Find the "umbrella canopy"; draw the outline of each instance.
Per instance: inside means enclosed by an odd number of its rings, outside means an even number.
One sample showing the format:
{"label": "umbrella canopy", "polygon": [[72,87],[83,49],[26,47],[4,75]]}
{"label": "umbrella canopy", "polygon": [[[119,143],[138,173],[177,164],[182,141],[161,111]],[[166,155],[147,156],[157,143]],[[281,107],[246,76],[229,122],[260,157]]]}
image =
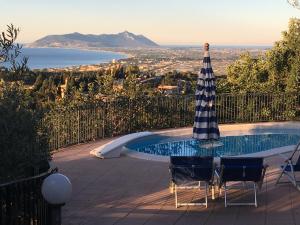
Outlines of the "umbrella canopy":
{"label": "umbrella canopy", "polygon": [[300,9],[300,4],[299,0],[287,0],[289,4],[290,4],[294,7],[298,9]]}
{"label": "umbrella canopy", "polygon": [[215,77],[211,65],[211,61],[210,56],[208,51],[205,51],[204,56],[203,62],[203,66],[199,74],[197,83],[196,98],[196,110],[193,131],[193,138],[201,140],[210,140],[214,139],[215,140],[219,139],[220,135],[217,119],[215,105],[215,92],[216,88],[215,83]]}

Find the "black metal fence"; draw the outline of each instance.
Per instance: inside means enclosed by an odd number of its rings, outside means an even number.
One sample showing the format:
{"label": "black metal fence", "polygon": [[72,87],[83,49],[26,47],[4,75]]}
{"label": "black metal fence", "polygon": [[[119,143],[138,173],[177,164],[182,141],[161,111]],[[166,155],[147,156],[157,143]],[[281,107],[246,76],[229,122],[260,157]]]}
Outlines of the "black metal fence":
{"label": "black metal fence", "polygon": [[49,225],[49,205],[44,199],[41,193],[41,187],[43,180],[51,173],[43,173],[41,175],[5,184],[0,184],[0,225]]}
{"label": "black metal fence", "polygon": [[[94,105],[88,105],[76,108],[64,109],[57,109],[51,112],[42,123],[50,128],[50,149],[57,149],[69,145],[88,141],[100,138],[116,136],[139,131],[192,126],[194,118],[195,102],[194,96],[167,96],[163,97],[152,97],[132,99],[121,99],[112,101],[100,102]],[[282,93],[284,94],[221,94],[217,96],[216,103],[218,118],[220,123],[241,123],[271,121],[280,121],[295,120],[299,111],[299,95]]]}

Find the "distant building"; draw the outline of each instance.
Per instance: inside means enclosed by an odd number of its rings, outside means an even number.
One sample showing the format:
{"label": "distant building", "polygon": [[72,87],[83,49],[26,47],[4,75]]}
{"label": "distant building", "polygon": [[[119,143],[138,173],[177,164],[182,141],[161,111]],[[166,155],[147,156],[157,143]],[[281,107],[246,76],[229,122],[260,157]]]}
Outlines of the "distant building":
{"label": "distant building", "polygon": [[162,82],[160,81],[164,78],[161,76],[157,76],[155,77],[147,78],[141,81],[141,84],[148,84],[152,86],[152,87],[156,87]]}
{"label": "distant building", "polygon": [[178,86],[164,85],[159,85],[161,86],[157,86],[159,87],[157,88],[159,92],[160,92],[167,95],[179,94]]}
{"label": "distant building", "polygon": [[68,78],[65,78],[65,80],[64,84],[60,85],[57,89],[57,93],[59,97],[59,98],[63,99],[64,98],[67,91]]}
{"label": "distant building", "polygon": [[27,90],[33,90],[34,89],[34,85],[24,85],[24,89]]}

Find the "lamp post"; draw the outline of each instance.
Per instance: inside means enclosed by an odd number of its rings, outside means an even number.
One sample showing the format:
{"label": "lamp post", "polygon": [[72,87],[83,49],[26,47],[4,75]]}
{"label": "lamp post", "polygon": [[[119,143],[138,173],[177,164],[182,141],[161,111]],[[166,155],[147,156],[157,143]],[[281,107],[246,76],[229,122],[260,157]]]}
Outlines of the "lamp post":
{"label": "lamp post", "polygon": [[42,194],[46,201],[49,203],[50,207],[50,225],[61,225],[61,207],[70,199],[72,192],[72,185],[69,179],[65,175],[57,173],[56,173],[49,176],[43,181],[42,188]]}

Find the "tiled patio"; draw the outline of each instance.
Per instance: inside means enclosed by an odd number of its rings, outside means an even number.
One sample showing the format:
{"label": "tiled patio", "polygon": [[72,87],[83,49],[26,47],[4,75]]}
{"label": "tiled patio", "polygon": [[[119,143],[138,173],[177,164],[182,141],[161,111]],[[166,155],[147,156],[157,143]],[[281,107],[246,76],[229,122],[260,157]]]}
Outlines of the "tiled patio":
{"label": "tiled patio", "polygon": [[[261,225],[265,224],[272,225],[290,225],[300,224],[300,193],[291,185],[274,186],[274,182],[278,174],[276,167],[283,160],[277,157],[270,158],[265,161],[270,165],[264,185],[258,196],[259,208],[248,206],[224,208],[224,199],[210,200],[207,209],[201,206],[195,207],[182,207],[177,210],[174,206],[174,197],[169,191],[168,187],[169,181],[168,164],[123,157],[116,159],[100,160],[89,155],[89,151],[109,140],[105,140],[66,148],[54,155],[54,160],[61,173],[65,174],[71,179],[73,186],[73,195],[71,200],[63,209],[63,225],[165,225],[203,225],[216,225],[220,224],[233,225]],[[198,192],[185,192],[182,196],[186,199],[197,199],[201,197]],[[241,192],[234,192],[230,195],[239,199]],[[245,196],[252,197],[250,193]]]}

